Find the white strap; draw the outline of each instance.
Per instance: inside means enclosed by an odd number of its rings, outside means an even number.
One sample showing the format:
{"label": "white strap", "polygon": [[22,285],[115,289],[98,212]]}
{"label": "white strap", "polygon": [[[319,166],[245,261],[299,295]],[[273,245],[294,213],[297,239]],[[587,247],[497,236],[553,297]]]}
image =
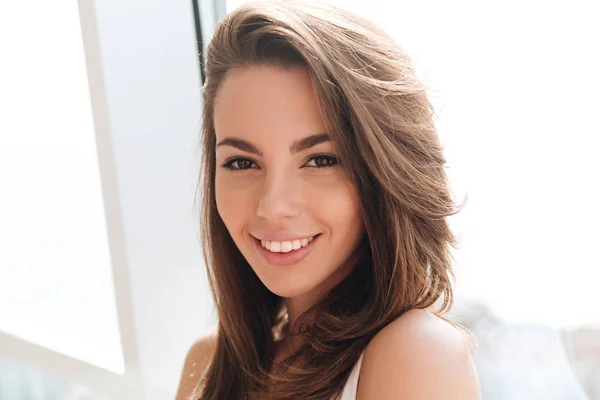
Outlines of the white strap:
{"label": "white strap", "polygon": [[356,396],[361,366],[364,354],[364,350],[360,356],[358,360],[354,366],[350,374],[342,392],[341,396],[338,400],[355,400]]}

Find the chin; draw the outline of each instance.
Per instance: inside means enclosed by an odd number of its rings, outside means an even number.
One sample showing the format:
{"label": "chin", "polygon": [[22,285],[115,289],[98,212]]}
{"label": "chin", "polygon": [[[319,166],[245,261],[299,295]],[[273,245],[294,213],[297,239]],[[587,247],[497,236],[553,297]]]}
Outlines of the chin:
{"label": "chin", "polygon": [[296,298],[312,291],[317,286],[306,283],[298,282],[298,280],[291,279],[288,277],[274,277],[263,279],[259,274],[259,278],[268,290],[280,297],[285,298]]}

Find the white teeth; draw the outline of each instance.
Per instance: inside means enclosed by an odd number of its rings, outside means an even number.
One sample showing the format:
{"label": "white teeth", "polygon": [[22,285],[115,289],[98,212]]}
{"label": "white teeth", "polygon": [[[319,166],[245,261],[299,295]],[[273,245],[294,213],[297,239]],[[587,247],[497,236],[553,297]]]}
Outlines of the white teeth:
{"label": "white teeth", "polygon": [[281,242],[281,252],[288,252],[292,250],[292,242],[288,241],[283,241],[285,242]]}
{"label": "white teeth", "polygon": [[281,250],[281,242],[272,241],[271,244],[270,248],[269,250],[273,252],[280,252]]}
{"label": "white teeth", "polygon": [[291,241],[280,241],[282,242],[275,241],[261,240],[261,246],[273,252],[282,252],[286,253],[291,251],[301,249],[299,248],[304,247],[314,239],[314,237],[309,237],[311,238],[298,239]]}

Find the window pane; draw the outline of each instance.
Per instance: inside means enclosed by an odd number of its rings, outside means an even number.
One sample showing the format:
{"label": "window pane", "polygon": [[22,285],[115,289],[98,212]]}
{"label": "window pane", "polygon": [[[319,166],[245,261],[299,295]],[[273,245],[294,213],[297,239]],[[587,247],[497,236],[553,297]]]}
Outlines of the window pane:
{"label": "window pane", "polygon": [[48,373],[34,366],[10,358],[0,357],[0,399],[21,400],[108,400],[86,388],[76,382],[70,382]]}
{"label": "window pane", "polygon": [[118,326],[95,140],[77,2],[48,2],[39,0],[32,2],[0,2],[0,46],[3,50],[3,61],[0,79],[0,177],[0,330],[25,340],[121,374],[124,368]]}

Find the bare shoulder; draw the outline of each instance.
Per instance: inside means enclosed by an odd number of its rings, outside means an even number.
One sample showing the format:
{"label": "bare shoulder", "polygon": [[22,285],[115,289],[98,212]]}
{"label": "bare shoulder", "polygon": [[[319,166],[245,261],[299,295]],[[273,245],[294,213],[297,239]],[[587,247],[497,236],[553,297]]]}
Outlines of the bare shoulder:
{"label": "bare shoulder", "polygon": [[217,337],[217,329],[213,328],[205,333],[193,343],[188,352],[185,359],[182,373],[177,393],[176,400],[187,400],[194,389],[201,375],[208,366],[213,356],[216,349]]}
{"label": "bare shoulder", "polygon": [[389,399],[418,400],[423,399],[434,400],[438,399],[451,400],[481,400],[481,394],[477,374],[471,353],[471,344],[465,334],[460,330],[441,318],[425,310],[412,310],[407,312],[380,331],[371,341],[366,349],[360,375],[357,399]]}

